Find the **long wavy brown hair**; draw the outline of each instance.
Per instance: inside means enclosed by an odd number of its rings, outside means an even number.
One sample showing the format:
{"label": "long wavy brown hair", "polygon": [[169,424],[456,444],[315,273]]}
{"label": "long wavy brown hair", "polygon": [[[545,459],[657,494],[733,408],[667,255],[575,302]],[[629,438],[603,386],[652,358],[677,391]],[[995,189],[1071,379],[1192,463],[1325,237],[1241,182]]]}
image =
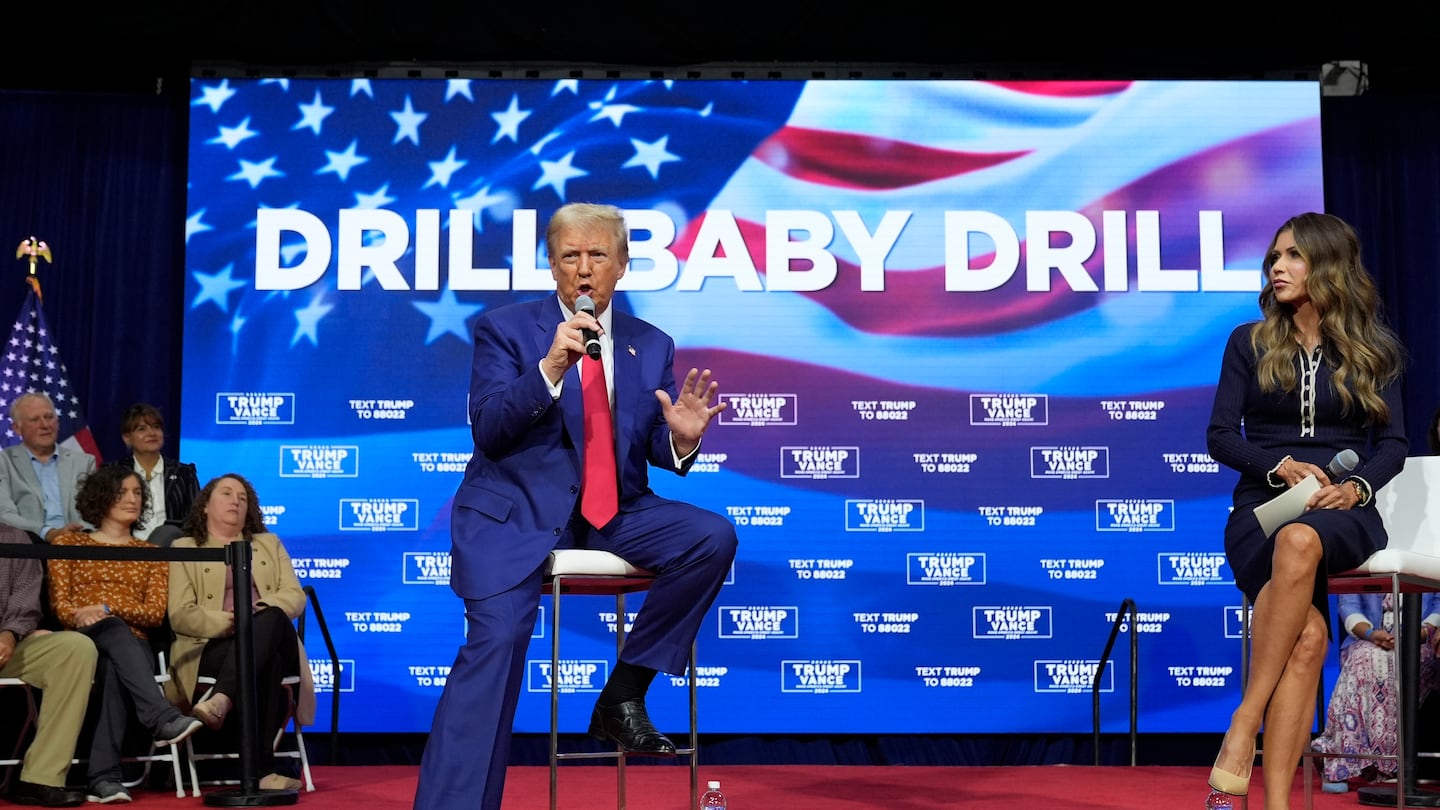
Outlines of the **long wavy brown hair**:
{"label": "long wavy brown hair", "polygon": [[1399,377],[1404,365],[1404,350],[1397,336],[1384,321],[1380,296],[1372,279],[1361,260],[1359,238],[1351,226],[1333,215],[1309,212],[1291,218],[1277,230],[1264,261],[1265,283],[1258,300],[1264,318],[1251,329],[1250,341],[1258,359],[1258,380],[1263,391],[1294,391],[1297,384],[1297,359],[1303,350],[1293,320],[1294,308],[1276,301],[1270,271],[1277,258],[1274,247],[1280,236],[1288,230],[1310,270],[1305,282],[1308,297],[1319,314],[1325,361],[1333,370],[1331,382],[1346,414],[1358,406],[1370,424],[1388,424],[1392,415],[1380,392]]}
{"label": "long wavy brown hair", "polygon": [[251,483],[241,475],[234,473],[226,473],[210,480],[201,490],[184,524],[183,535],[194,538],[197,546],[204,546],[208,541],[209,535],[205,508],[217,485],[224,479],[231,479],[240,483],[244,488],[247,498],[247,511],[242,531],[242,535],[246,541],[251,541],[255,535],[266,531],[257,496]]}

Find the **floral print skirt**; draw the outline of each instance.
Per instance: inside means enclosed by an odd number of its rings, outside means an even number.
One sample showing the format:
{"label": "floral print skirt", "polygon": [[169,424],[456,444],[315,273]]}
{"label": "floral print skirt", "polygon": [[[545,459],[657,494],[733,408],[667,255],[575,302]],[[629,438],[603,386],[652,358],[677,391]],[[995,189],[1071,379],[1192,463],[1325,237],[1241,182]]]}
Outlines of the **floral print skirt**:
{"label": "floral print skirt", "polygon": [[[1394,776],[1397,770],[1395,760],[1364,759],[1365,754],[1395,756],[1398,740],[1396,724],[1400,698],[1396,693],[1396,678],[1391,666],[1392,653],[1366,641],[1358,640],[1346,648],[1341,658],[1340,674],[1330,699],[1324,733],[1312,742],[1312,749],[1325,753],[1362,755],[1356,758],[1325,758],[1323,767],[1324,781],[1341,782],[1362,777],[1362,773],[1368,768],[1381,775]],[[1437,665],[1432,645],[1421,644],[1420,675],[1420,700],[1424,701],[1437,684]]]}

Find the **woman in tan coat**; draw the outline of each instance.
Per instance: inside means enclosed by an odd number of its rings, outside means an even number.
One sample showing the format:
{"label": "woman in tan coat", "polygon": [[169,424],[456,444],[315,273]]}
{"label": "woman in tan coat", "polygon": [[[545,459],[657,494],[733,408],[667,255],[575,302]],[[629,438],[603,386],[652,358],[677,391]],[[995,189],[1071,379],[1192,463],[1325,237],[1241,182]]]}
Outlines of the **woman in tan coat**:
{"label": "woman in tan coat", "polygon": [[266,532],[254,489],[244,477],[231,473],[211,480],[200,492],[181,537],[172,544],[177,548],[207,548],[234,542],[250,542],[253,548],[251,593],[234,595],[229,567],[218,562],[172,562],[169,581],[169,618],[176,637],[171,649],[173,701],[187,707],[200,697],[195,687],[200,674],[217,681],[206,697],[193,705],[193,713],[212,730],[222,729],[237,692],[234,634],[236,604],[249,605],[252,612],[261,757],[255,772],[266,774],[258,786],[267,789],[297,789],[301,782],[274,772],[273,744],[285,719],[287,694],[280,681],[289,674],[302,676],[297,719],[304,723],[304,706],[313,706],[313,682],[292,621],[304,611],[305,597],[288,554],[277,535]]}

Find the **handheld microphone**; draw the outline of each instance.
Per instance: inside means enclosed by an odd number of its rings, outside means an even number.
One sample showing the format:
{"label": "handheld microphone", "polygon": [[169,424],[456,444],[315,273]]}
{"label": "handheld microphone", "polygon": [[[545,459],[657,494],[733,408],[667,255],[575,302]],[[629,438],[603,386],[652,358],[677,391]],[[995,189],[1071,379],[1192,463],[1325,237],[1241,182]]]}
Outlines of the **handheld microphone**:
{"label": "handheld microphone", "polygon": [[1332,483],[1344,478],[1358,466],[1359,460],[1358,454],[1353,449],[1345,449],[1338,452],[1326,466],[1326,471]]}
{"label": "handheld microphone", "polygon": [[[601,356],[601,345],[597,332],[590,329],[582,329],[582,338],[586,354],[593,360],[599,360]],[[592,298],[587,295],[581,295],[576,300],[575,307],[577,311],[584,312],[595,317],[595,306]]]}

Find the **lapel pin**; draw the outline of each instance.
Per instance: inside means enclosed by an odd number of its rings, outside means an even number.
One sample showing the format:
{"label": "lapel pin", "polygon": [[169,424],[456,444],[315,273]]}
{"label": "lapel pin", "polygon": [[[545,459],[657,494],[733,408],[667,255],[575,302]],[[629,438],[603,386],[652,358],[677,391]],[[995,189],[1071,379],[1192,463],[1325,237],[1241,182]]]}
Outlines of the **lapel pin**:
{"label": "lapel pin", "polygon": [[627,346],[628,353],[632,356],[636,356],[637,354],[635,349],[632,344]]}

